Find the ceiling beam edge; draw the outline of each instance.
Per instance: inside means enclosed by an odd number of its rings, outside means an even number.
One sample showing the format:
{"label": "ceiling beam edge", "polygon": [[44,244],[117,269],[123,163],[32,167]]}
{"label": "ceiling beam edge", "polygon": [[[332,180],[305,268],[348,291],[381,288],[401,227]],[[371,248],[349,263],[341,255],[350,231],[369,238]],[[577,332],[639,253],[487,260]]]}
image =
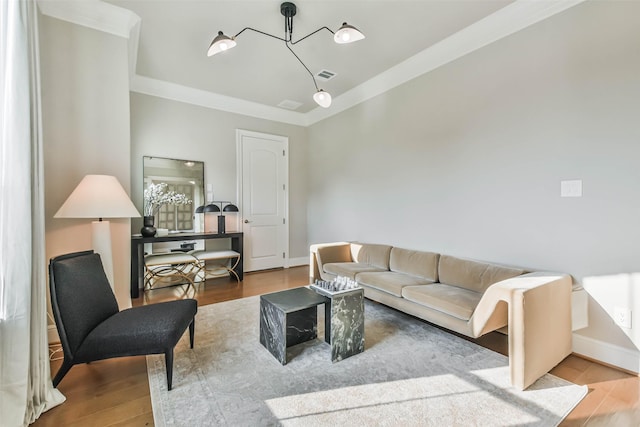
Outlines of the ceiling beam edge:
{"label": "ceiling beam edge", "polygon": [[289,111],[274,107],[189,87],[147,77],[136,75],[132,80],[130,90],[139,93],[213,109],[242,115],[299,126],[308,126],[308,121],[305,114]]}

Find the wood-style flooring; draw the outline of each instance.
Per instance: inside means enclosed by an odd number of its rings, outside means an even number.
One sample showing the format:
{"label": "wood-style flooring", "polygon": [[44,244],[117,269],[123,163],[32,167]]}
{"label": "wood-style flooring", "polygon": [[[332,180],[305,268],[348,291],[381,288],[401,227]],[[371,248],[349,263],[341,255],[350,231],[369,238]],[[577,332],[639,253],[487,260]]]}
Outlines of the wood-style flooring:
{"label": "wood-style flooring", "polygon": [[[67,398],[65,403],[44,413],[33,425],[37,427],[50,426],[154,426],[145,356],[114,359],[74,366],[57,387]],[[560,426],[640,426],[640,379],[636,376],[571,354],[553,370],[552,374],[578,384],[588,384],[589,393],[564,421]],[[302,286],[308,284],[308,267],[291,268],[245,274],[243,282],[239,283],[227,278],[210,280],[198,286],[194,296],[200,306]],[[144,292],[140,298],[133,300],[134,306],[182,298],[186,294],[181,286]],[[491,333],[472,341],[506,355],[507,344],[505,335],[497,333]],[[53,360],[51,364],[52,375],[56,373],[61,361]]]}

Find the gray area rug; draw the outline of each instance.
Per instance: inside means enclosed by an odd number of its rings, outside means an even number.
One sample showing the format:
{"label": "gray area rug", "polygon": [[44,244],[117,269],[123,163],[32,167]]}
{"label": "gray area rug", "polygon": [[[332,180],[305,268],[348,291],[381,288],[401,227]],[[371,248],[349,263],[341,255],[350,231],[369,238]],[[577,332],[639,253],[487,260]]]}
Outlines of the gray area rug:
{"label": "gray area rug", "polygon": [[331,364],[330,346],[323,341],[323,308],[319,309],[319,338],[290,348],[290,361],[283,367],[259,342],[259,296],[200,307],[196,319],[195,349],[190,350],[186,333],[175,349],[173,391],[167,391],[164,355],[147,356],[147,362],[155,426],[313,426],[317,425],[452,426],[556,426],[586,395],[587,387],[573,384],[549,374],[523,392],[509,386],[508,358],[460,338],[390,308],[367,301],[365,307],[365,352],[342,361]]}

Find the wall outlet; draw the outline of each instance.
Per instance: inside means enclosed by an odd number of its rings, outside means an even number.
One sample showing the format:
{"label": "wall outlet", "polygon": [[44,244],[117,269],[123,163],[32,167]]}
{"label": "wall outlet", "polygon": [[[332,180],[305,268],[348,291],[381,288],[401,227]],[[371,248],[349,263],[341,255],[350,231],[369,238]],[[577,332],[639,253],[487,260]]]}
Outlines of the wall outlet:
{"label": "wall outlet", "polygon": [[630,309],[621,307],[614,307],[614,320],[616,324],[620,326],[628,329],[632,329],[632,324],[631,320],[632,312]]}

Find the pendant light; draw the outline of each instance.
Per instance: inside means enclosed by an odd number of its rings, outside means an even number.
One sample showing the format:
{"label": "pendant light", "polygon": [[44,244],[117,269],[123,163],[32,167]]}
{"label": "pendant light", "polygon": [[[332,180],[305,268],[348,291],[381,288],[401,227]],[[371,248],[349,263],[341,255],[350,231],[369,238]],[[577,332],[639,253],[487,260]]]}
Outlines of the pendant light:
{"label": "pendant light", "polygon": [[249,27],[245,27],[233,37],[226,36],[222,31],[218,31],[218,35],[214,38],[209,47],[207,55],[211,56],[222,53],[236,46],[236,38],[246,30],[248,30],[285,42],[285,45],[306,70],[312,78],[316,91],[313,96],[314,101],[320,106],[327,109],[331,104],[332,98],[328,92],[318,87],[315,77],[309,69],[293,50],[291,46],[323,30],[327,30],[334,35],[334,41],[339,44],[346,44],[361,40],[365,38],[364,34],[354,27],[344,22],[337,32],[334,32],[326,26],[321,27],[296,41],[292,41],[293,25],[293,18],[297,12],[297,8],[295,4],[290,2],[285,2],[280,5],[280,11],[285,19],[285,34],[284,38],[280,37]]}

